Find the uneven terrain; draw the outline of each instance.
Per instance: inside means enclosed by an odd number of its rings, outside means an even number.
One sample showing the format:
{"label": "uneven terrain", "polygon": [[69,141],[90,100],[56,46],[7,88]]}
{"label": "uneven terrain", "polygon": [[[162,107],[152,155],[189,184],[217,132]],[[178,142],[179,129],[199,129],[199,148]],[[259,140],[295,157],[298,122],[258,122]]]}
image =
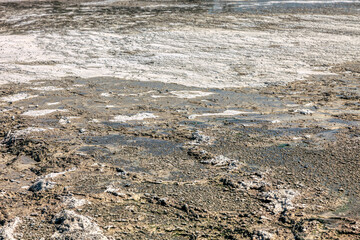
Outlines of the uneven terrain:
{"label": "uneven terrain", "polygon": [[359,171],[360,119],[360,17],[357,4],[339,8],[273,9],[265,11],[237,11],[199,2],[5,2],[0,5],[0,239],[359,239],[360,231]]}

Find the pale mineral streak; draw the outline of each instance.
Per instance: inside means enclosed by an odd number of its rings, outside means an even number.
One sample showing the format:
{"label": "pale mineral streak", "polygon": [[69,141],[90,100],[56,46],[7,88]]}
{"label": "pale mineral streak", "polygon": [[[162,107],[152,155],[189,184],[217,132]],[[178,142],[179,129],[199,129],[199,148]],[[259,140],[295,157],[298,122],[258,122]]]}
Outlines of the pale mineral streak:
{"label": "pale mineral streak", "polygon": [[42,110],[31,110],[27,111],[22,114],[23,116],[36,117],[47,115],[55,112],[65,112],[69,110],[63,109],[44,109]]}
{"label": "pale mineral streak", "polygon": [[121,122],[134,121],[138,121],[151,118],[157,118],[157,116],[151,113],[138,113],[138,114],[130,116],[124,115],[120,115],[113,117],[115,118],[109,121],[113,122]]}
{"label": "pale mineral streak", "polygon": [[193,114],[188,117],[190,119],[194,119],[198,117],[208,117],[225,116],[232,116],[246,114],[260,114],[256,112],[248,112],[233,110],[225,110],[224,112],[216,113],[209,113],[197,114]]}
{"label": "pale mineral streak", "polygon": [[15,94],[13,95],[7,96],[0,98],[1,101],[10,102],[15,102],[27,99],[38,97],[38,95],[30,95],[27,93],[17,93],[19,94]]}

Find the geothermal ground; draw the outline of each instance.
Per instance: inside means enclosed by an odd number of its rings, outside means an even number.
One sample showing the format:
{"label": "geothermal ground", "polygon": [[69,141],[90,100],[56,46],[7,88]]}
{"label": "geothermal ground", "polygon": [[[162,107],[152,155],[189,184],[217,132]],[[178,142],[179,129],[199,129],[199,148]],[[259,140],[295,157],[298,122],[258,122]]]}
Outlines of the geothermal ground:
{"label": "geothermal ground", "polygon": [[228,2],[119,1],[95,2],[21,1],[23,2],[0,2],[0,239],[251,239],[360,239],[360,126],[360,5],[352,0],[347,3],[313,7],[299,5],[286,7],[240,8]]}

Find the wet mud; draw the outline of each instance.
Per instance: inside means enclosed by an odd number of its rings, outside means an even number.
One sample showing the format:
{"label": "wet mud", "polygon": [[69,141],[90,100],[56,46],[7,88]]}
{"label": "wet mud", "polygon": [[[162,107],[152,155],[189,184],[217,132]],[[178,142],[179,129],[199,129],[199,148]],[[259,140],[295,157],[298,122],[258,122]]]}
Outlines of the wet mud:
{"label": "wet mud", "polygon": [[[31,69],[23,62],[5,62],[3,76],[11,76],[11,66],[16,66],[19,75],[33,71],[40,70],[42,78],[3,82],[0,92],[0,238],[7,239],[358,239],[360,234],[359,176],[360,109],[359,100],[360,61],[347,61],[345,56],[340,62],[326,65],[322,71],[309,73],[291,81],[264,81],[260,84],[239,86],[200,86],[156,79],[141,81],[127,77],[75,75],[70,68],[68,76],[48,75],[47,66],[66,62],[32,62],[36,69]],[[78,25],[73,25],[55,18],[36,19],[35,24],[23,25],[2,22],[1,31],[7,36],[21,32],[24,36],[39,29],[60,34],[58,29],[90,27],[119,27],[114,12],[103,10],[76,21],[71,16],[83,16],[64,2],[55,2],[66,9],[47,7],[48,2],[26,3],[3,3],[3,19],[9,19],[10,11],[30,11],[38,18],[37,11],[51,11]],[[201,24],[204,29],[215,29],[225,22],[230,25],[237,22],[228,18],[233,12],[209,16],[203,5],[197,12],[196,7],[189,13],[184,7],[180,12],[160,9],[151,25],[132,26],[128,28],[131,34],[154,31],[165,24],[162,18],[177,19],[182,25]],[[154,3],[139,2],[137,6],[121,9],[128,15],[130,24],[135,19],[128,11],[137,11]],[[357,37],[356,23],[340,20],[351,30],[348,37]],[[185,13],[205,21],[184,24]],[[110,3],[104,6],[88,5],[97,10],[127,3]],[[241,16],[254,23],[255,16],[246,12]],[[340,36],[346,33],[321,28],[317,31],[329,31]],[[260,32],[272,27],[261,22]],[[243,73],[250,70],[236,68],[240,77]],[[345,18],[338,9],[330,9]],[[96,17],[103,18],[104,22],[92,19]],[[347,50],[342,45],[336,51]],[[350,19],[359,17],[354,12]],[[106,13],[112,16],[108,23]],[[141,60],[133,58],[134,64]],[[35,8],[36,4],[45,8]]]}

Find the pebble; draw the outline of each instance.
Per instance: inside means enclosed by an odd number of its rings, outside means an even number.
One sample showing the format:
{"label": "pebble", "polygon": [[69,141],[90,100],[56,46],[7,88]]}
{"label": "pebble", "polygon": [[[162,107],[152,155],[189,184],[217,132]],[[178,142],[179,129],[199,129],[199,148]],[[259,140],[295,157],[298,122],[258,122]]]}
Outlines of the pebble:
{"label": "pebble", "polygon": [[47,180],[42,179],[36,182],[31,186],[30,187],[28,190],[34,192],[42,191],[46,191],[46,190],[54,188],[54,187],[56,183],[51,181],[47,181]]}

